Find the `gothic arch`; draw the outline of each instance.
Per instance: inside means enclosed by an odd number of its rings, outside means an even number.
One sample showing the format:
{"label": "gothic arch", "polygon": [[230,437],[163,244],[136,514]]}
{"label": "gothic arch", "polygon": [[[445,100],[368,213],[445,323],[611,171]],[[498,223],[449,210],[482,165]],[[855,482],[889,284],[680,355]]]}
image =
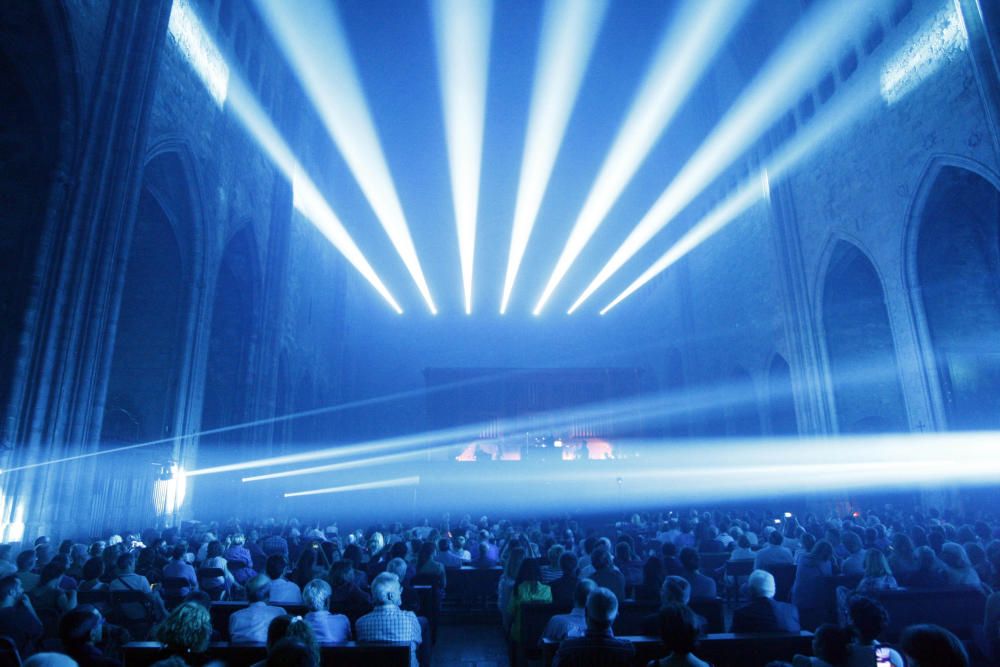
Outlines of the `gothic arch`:
{"label": "gothic arch", "polygon": [[928,165],[908,216],[904,253],[906,269],[904,278],[912,306],[927,382],[931,390],[940,426],[955,429],[991,429],[1000,425],[1000,348],[995,335],[1000,325],[1000,178],[981,165],[956,156],[938,156]]}
{"label": "gothic arch", "polygon": [[818,302],[830,393],[840,433],[852,433],[907,430],[908,422],[900,380],[895,343],[885,299],[883,283],[872,260],[859,246],[839,236],[833,239],[826,254],[825,269],[820,275],[822,280]]}
{"label": "gothic arch", "polygon": [[761,421],[756,392],[753,379],[749,372],[741,366],[736,366],[730,375],[728,388],[724,392],[727,436],[742,437],[751,437],[760,436],[762,432]]}
{"label": "gothic arch", "polygon": [[799,433],[790,367],[786,359],[780,354],[775,354],[768,365],[768,408],[771,433],[775,435],[796,435]]}

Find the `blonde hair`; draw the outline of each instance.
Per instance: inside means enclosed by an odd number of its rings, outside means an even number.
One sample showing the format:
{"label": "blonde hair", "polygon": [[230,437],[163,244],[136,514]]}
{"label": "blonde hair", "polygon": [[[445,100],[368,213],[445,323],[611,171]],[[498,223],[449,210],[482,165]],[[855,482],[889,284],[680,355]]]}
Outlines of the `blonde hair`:
{"label": "blonde hair", "polygon": [[332,593],[331,586],[325,581],[321,579],[314,579],[306,584],[302,591],[302,597],[304,602],[311,610],[318,611],[326,610],[328,607],[328,601]]}
{"label": "blonde hair", "polygon": [[211,638],[212,630],[211,622],[208,610],[201,605],[193,602],[185,602],[175,608],[155,630],[155,636],[158,641],[172,649],[202,653],[207,649]]}

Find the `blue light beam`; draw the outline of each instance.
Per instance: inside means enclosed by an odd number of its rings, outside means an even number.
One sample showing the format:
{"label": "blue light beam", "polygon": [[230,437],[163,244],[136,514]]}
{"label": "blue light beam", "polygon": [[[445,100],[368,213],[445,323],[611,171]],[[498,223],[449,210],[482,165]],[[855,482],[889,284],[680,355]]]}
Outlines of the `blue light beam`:
{"label": "blue light beam", "polygon": [[485,112],[485,106],[493,7],[492,0],[435,0],[432,4],[432,16],[435,32],[453,201],[462,275],[465,312],[471,315],[473,275]]}
{"label": "blue light beam", "polygon": [[572,313],[688,205],[739,156],[748,148],[827,71],[829,67],[868,25],[874,13],[886,9],[888,0],[878,0],[862,3],[828,0],[809,13],[794,29],[694,154],[567,312]]}
{"label": "blue light beam", "polygon": [[533,312],[538,316],[554,291],[607,215],[694,87],[727,39],[750,4],[749,0],[687,0],[667,29],[652,60],[650,67],[576,220],[564,248]]}
{"label": "blue light beam", "polygon": [[410,476],[363,483],[324,488],[312,490],[293,492],[288,492],[284,494],[285,498],[293,497],[340,493],[375,489],[379,489],[408,486],[415,486],[420,484],[420,476]]}
{"label": "blue light beam", "polygon": [[436,314],[437,310],[420,264],[405,216],[356,71],[345,32],[332,2],[314,0],[290,4],[274,0],[256,0],[256,5],[332,139],[340,151],[382,226],[412,277],[431,312]]}
{"label": "blue light beam", "polygon": [[607,0],[548,0],[544,16],[523,160],[518,189],[510,248],[500,310],[500,314],[505,314],[517,274],[531,234],[579,89],[608,6]]}

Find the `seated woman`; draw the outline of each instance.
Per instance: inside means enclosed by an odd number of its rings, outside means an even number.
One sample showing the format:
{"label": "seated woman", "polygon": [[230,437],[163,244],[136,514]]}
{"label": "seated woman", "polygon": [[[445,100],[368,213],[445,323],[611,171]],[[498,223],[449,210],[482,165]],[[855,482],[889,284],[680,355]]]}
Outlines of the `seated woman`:
{"label": "seated woman", "polygon": [[268,627],[266,643],[267,653],[267,658],[251,666],[254,667],[265,667],[272,658],[279,643],[285,640],[291,640],[299,642],[305,647],[316,665],[320,665],[320,654],[319,647],[316,637],[308,623],[300,617],[293,617],[286,614],[273,619]]}
{"label": "seated woman", "polygon": [[791,600],[799,610],[802,627],[809,630],[815,629],[824,619],[828,603],[827,594],[827,578],[832,576],[834,548],[829,541],[819,539],[807,555],[802,558],[796,569],[795,578],[791,591]]}
{"label": "seated woman", "polygon": [[658,600],[664,577],[662,562],[658,556],[651,556],[646,562],[643,567],[641,584],[635,588],[635,596],[637,600]]}
{"label": "seated woman", "polygon": [[907,534],[901,532],[893,535],[892,542],[892,553],[889,558],[889,564],[897,579],[901,585],[909,585],[910,580],[920,568],[913,543]]}
{"label": "seated woman", "polygon": [[979,587],[981,583],[979,576],[973,567],[964,549],[960,544],[953,542],[946,542],[941,546],[940,558],[945,567],[944,572],[950,585],[959,586],[970,586]]}
{"label": "seated woman", "polygon": [[816,631],[812,644],[814,656],[795,655],[793,661],[794,667],[849,667],[851,658],[851,647],[854,640],[853,630],[829,623],[820,626]]}
{"label": "seated woman", "polygon": [[693,613],[687,606],[676,603],[671,603],[663,608],[659,613],[661,642],[667,654],[664,658],[650,662],[647,667],[671,667],[676,666],[699,667],[709,667],[709,663],[704,662],[693,653],[697,646],[700,631],[696,626]]}
{"label": "seated woman", "polygon": [[201,567],[207,569],[219,569],[223,571],[223,577],[209,578],[200,581],[200,585],[204,588],[215,589],[224,586],[227,593],[231,592],[236,583],[234,576],[229,571],[226,558],[223,557],[223,548],[221,542],[214,540],[207,545],[206,552],[206,558],[202,563]]}
{"label": "seated woman", "polygon": [[[331,591],[328,595],[331,605],[337,608],[347,608],[367,613],[371,606],[371,599],[369,594],[360,589],[357,585],[352,564],[350,560],[342,560],[334,563],[330,570],[328,579]],[[305,592],[303,588],[303,597]]]}
{"label": "seated woman", "polygon": [[[202,656],[207,649],[212,635],[212,626],[208,610],[203,606],[195,602],[184,602],[174,609],[154,631],[154,637],[171,653],[184,657],[186,661],[191,661],[191,656]],[[201,664],[205,661],[195,658],[196,664]]]}
{"label": "seated woman", "polygon": [[328,608],[331,592],[331,588],[328,583],[320,579],[315,579],[306,585],[302,592],[303,601],[310,610],[304,618],[315,635],[317,641],[321,643],[341,643],[351,640],[351,629],[350,622],[347,617],[341,614],[331,614]]}
{"label": "seated woman", "polygon": [[511,625],[510,637],[515,641],[519,641],[521,624],[521,605],[531,602],[552,603],[551,587],[540,582],[540,569],[537,559],[524,559],[521,565],[509,604],[508,611],[512,620]]}
{"label": "seated woman", "polygon": [[899,588],[886,559],[883,553],[876,549],[870,549],[865,553],[864,564],[864,574],[855,591],[861,593],[883,590],[893,590]]}

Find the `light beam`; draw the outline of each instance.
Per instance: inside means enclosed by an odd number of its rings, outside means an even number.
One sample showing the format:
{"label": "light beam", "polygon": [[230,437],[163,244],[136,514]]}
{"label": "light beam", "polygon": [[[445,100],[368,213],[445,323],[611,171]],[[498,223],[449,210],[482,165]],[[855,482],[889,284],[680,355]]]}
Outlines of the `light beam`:
{"label": "light beam", "polygon": [[518,189],[510,248],[500,310],[501,315],[506,312],[512,289],[538,213],[594,45],[608,6],[607,0],[549,0],[544,15],[523,159]]}
{"label": "light beam", "polygon": [[454,210],[462,274],[465,312],[471,315],[473,275],[487,84],[493,4],[491,0],[435,0],[432,4],[432,15],[435,32]]}
{"label": "light beam", "polygon": [[694,154],[567,312],[572,313],[675,217],[800,98],[842,53],[852,40],[868,26],[873,13],[886,9],[888,0],[876,0],[866,3],[845,2],[841,0],[828,0],[811,11],[794,29]]}
{"label": "light beam", "polygon": [[667,29],[637,94],[575,222],[565,246],[533,312],[538,315],[658,140],[707,67],[712,61],[749,5],[749,0],[687,0]]}
{"label": "light beam", "polygon": [[290,4],[276,0],[256,0],[256,5],[328,132],[340,151],[382,226],[416,284],[430,311],[436,314],[437,310],[424,275],[351,55],[348,40],[332,2],[314,0]]}
{"label": "light beam", "polygon": [[285,498],[293,497],[340,493],[351,492],[355,491],[420,485],[420,476],[410,476],[363,483],[324,488],[306,491],[288,492],[284,494]]}

